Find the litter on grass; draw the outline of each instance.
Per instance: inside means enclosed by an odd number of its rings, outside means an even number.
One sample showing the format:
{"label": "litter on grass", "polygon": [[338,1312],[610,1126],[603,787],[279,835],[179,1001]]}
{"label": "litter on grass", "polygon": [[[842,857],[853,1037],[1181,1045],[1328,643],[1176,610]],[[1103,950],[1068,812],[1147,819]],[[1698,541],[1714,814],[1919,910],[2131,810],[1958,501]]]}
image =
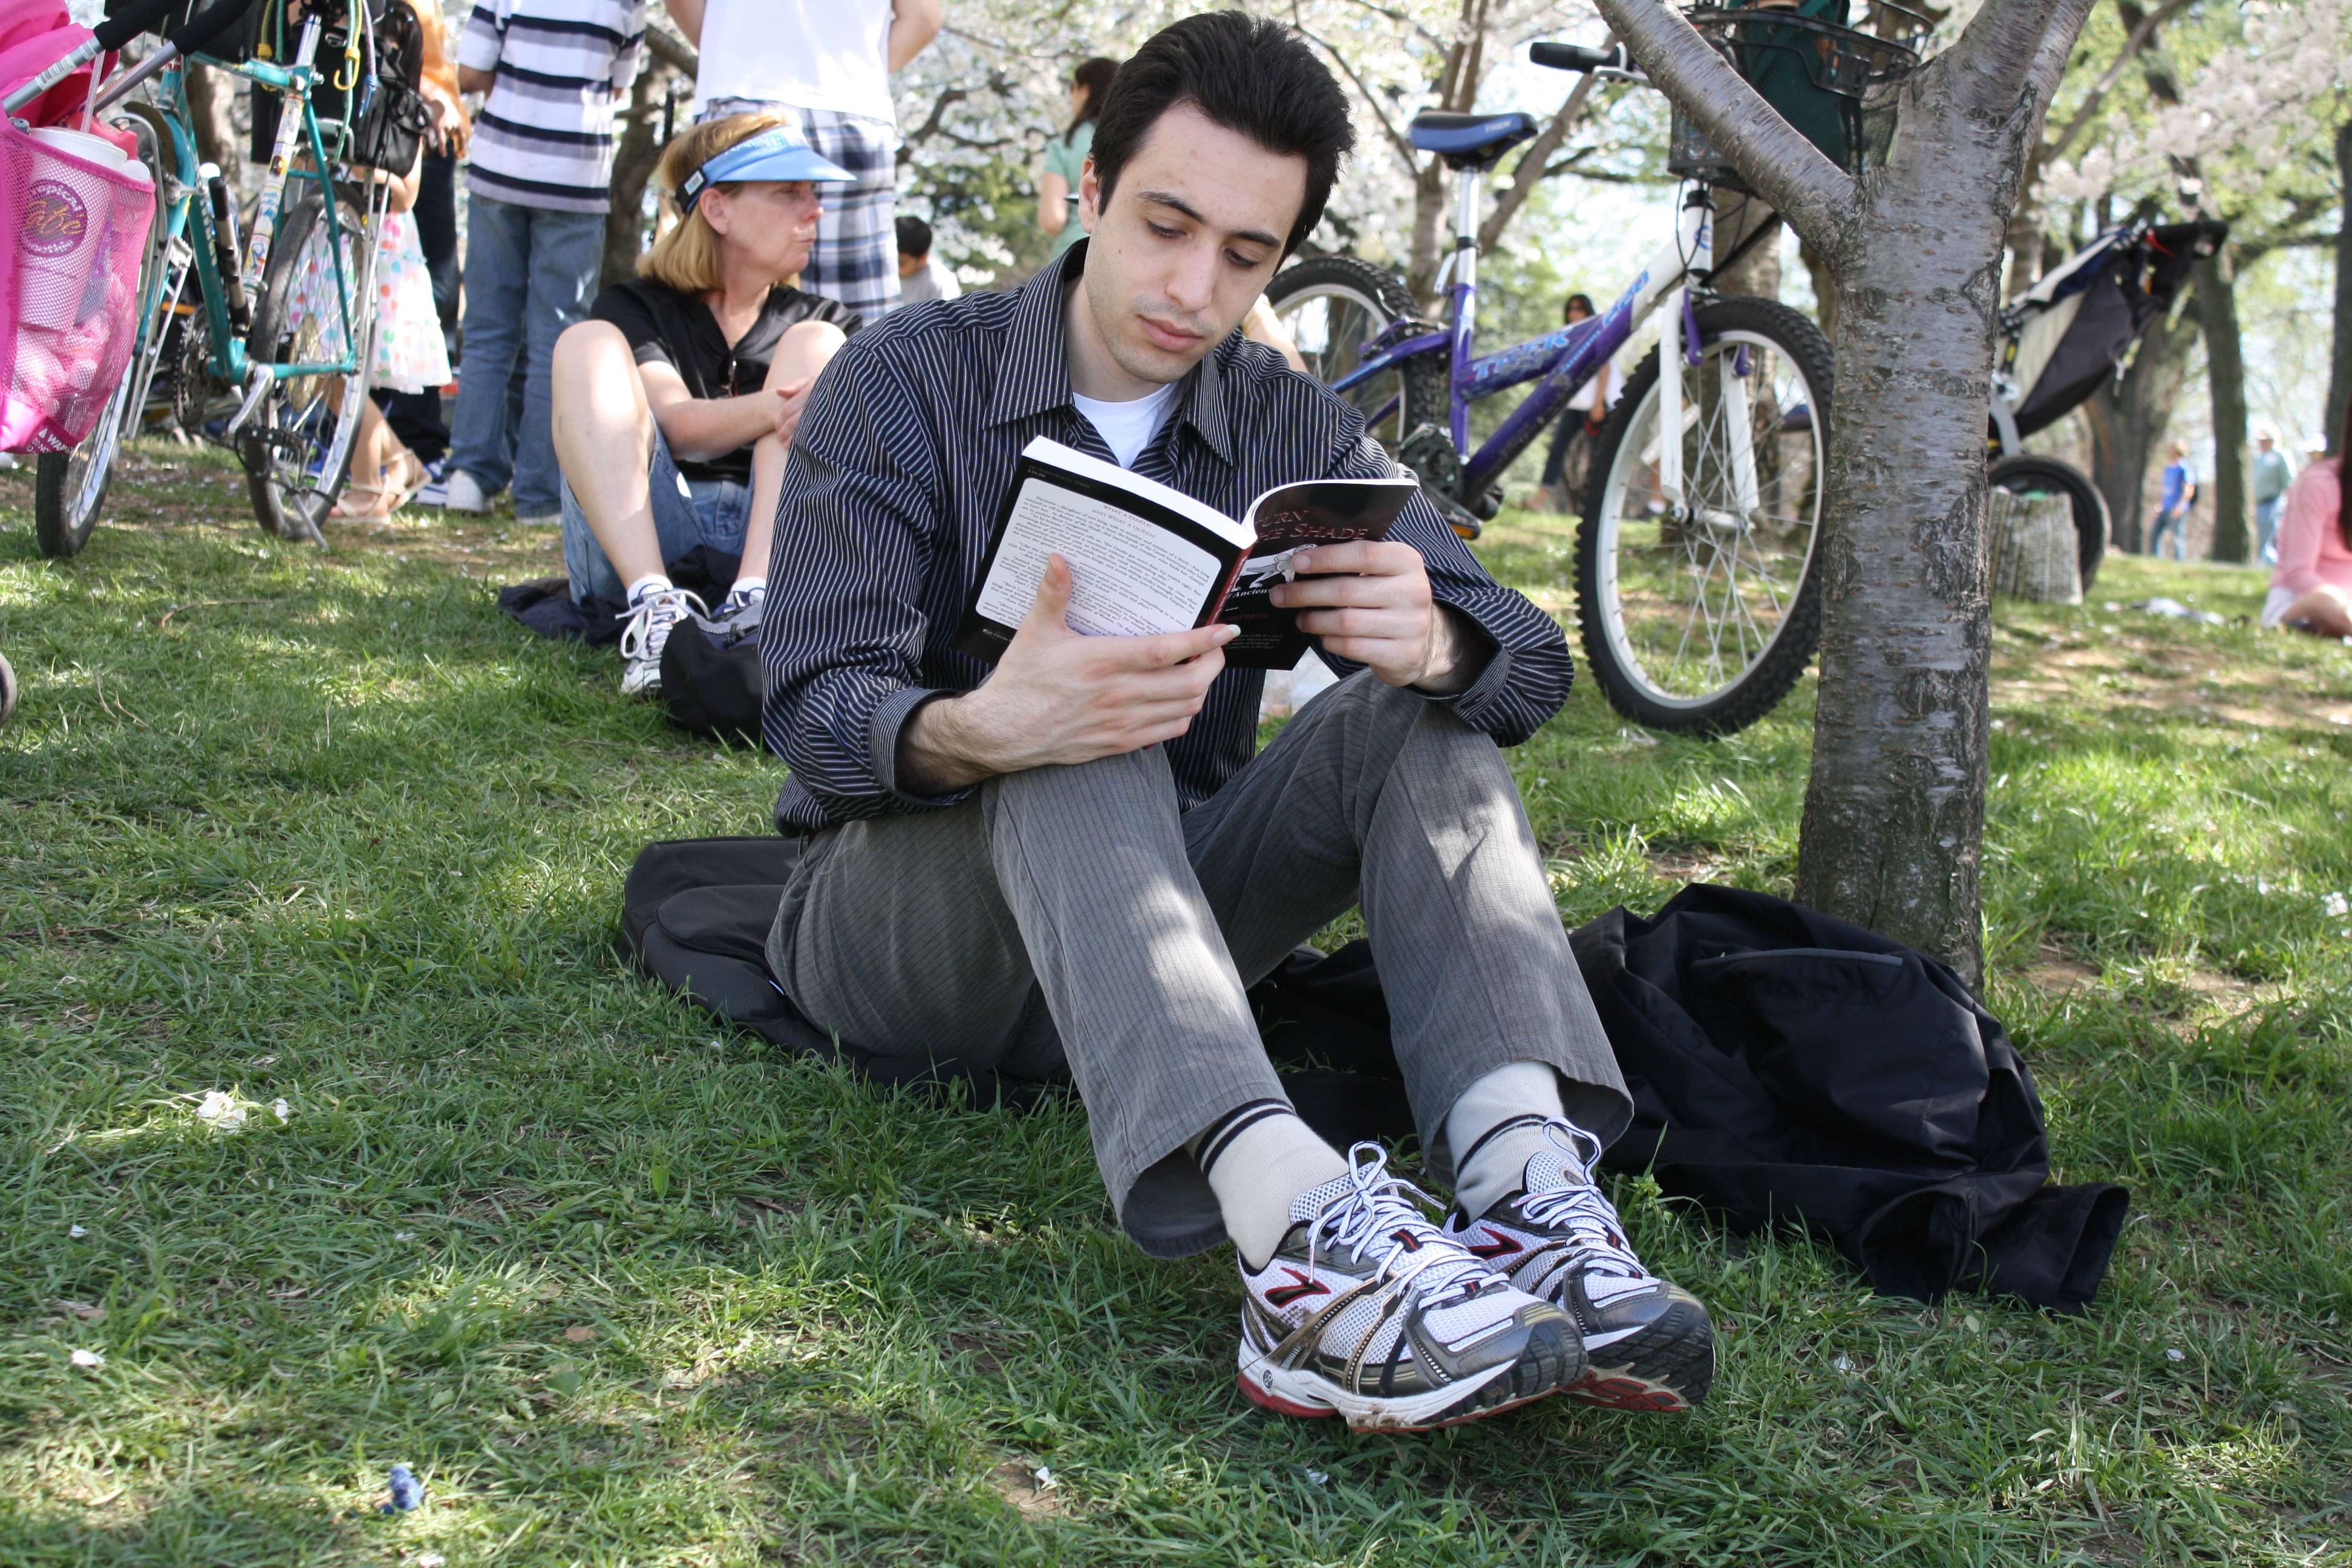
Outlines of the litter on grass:
{"label": "litter on grass", "polygon": [[2214,612],[2197,609],[2170,597],[2158,596],[2130,605],[2133,609],[2165,617],[2192,621],[2211,625],[2226,625],[2227,617]]}
{"label": "litter on grass", "polygon": [[100,1352],[77,1348],[70,1352],[69,1361],[75,1366],[89,1368],[103,1367],[106,1363],[106,1358]]}
{"label": "litter on grass", "polygon": [[1041,1490],[1056,1486],[1056,1481],[1049,1468],[1040,1467],[1034,1472],[1038,1487]]}
{"label": "litter on grass", "polygon": [[398,1511],[412,1511],[420,1506],[424,1494],[424,1488],[406,1465],[391,1466],[388,1475],[389,1501],[379,1504],[379,1511],[387,1514]]}

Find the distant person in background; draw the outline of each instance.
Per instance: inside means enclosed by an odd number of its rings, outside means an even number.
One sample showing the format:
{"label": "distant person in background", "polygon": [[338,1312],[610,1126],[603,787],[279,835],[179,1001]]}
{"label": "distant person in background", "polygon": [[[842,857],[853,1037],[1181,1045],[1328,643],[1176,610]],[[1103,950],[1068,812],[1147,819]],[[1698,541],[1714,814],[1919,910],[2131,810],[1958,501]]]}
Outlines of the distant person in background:
{"label": "distant person in background", "polygon": [[931,254],[934,237],[930,225],[912,216],[899,216],[896,220],[898,272],[902,304],[960,297],[963,290],[951,271],[936,262]]}
{"label": "distant person in background", "polygon": [[2186,524],[2199,489],[2196,476],[2184,446],[2175,441],[2168,447],[2171,460],[2163,471],[2158,511],[2148,533],[2148,554],[2161,558],[2164,542],[2168,532],[2173,542],[2175,561],[2186,561]]}
{"label": "distant person in background", "polygon": [[[557,337],[585,317],[599,283],[614,164],[615,107],[635,80],[644,50],[645,0],[497,0],[474,6],[457,48],[460,89],[489,95],[478,121],[470,163],[464,363],[445,494],[449,510],[478,513],[511,479],[518,521],[551,523],[560,517],[559,474],[551,437],[550,365]],[[520,369],[524,385],[518,422],[508,395]]]}
{"label": "distant person in background", "polygon": [[1069,98],[1073,120],[1065,133],[1048,142],[1039,189],[1038,226],[1055,238],[1052,255],[1057,258],[1087,233],[1077,216],[1077,186],[1094,140],[1097,118],[1120,62],[1098,56],[1083,62],[1074,74]]}
{"label": "distant person in background", "polygon": [[[1612,366],[1604,361],[1592,379],[1572,395],[1553,433],[1541,479],[1533,501],[1535,510],[1549,512],[1575,509],[1580,503],[1593,442],[1612,399]],[[1563,323],[1571,326],[1592,318],[1595,312],[1591,297],[1580,292],[1570,295],[1564,305]]]}
{"label": "distant person in background", "polygon": [[2264,427],[2256,433],[2256,449],[2251,468],[2258,535],[2257,560],[2263,564],[2276,564],[2275,537],[2280,509],[2294,473],[2285,455],[2276,449],[2275,432]]}
{"label": "distant person in background", "polygon": [[[564,560],[575,603],[627,617],[621,640],[624,695],[659,693],[662,653],[672,629],[690,616],[724,641],[758,626],[762,613],[776,507],[787,453],[814,380],[860,321],[843,305],[792,286],[817,237],[819,183],[847,184],[850,174],[813,153],[788,110],[698,123],[667,147],[656,179],[681,214],[637,261],[638,278],[604,289],[588,321],[566,331],[557,347],[553,438],[562,464]],[[735,558],[732,581],[715,610],[671,580],[672,568],[690,562],[709,575],[711,555]]]}
{"label": "distant person in background", "polygon": [[[410,215],[430,284],[436,319],[442,335],[445,357],[455,365],[461,284],[456,195],[456,166],[466,156],[472,132],[471,121],[461,99],[452,37],[437,0],[415,0],[425,55],[420,89],[436,121],[425,140],[417,195]],[[451,434],[439,384],[412,394],[378,392],[375,397],[394,434],[423,460],[434,483],[415,498],[420,504],[438,505],[446,498],[441,480]]]}
{"label": "distant person in background", "polygon": [[2352,452],[2352,409],[2348,409],[2339,457],[2314,459],[2287,489],[2276,541],[2278,560],[2261,619],[2264,627],[2284,626],[2332,637],[2352,636],[2352,536],[2343,502],[2343,452]]}
{"label": "distant person in background", "polygon": [[668,15],[700,50],[693,110],[699,121],[780,110],[796,112],[812,148],[827,162],[850,171],[855,182],[845,191],[827,190],[814,253],[798,286],[811,294],[839,300],[869,322],[896,307],[900,299],[894,223],[898,137],[888,77],[919,55],[941,29],[943,0],[668,0]]}

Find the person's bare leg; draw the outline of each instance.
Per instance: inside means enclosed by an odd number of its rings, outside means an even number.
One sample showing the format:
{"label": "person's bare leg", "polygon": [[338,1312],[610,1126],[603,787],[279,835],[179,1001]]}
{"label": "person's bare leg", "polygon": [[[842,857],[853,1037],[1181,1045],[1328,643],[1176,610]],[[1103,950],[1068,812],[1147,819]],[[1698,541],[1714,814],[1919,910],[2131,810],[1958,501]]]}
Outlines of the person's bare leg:
{"label": "person's bare leg", "polygon": [[2304,621],[2314,634],[2333,637],[2352,636],[2352,601],[2342,589],[2325,584],[2299,595],[2280,616],[2283,626]]}
{"label": "person's bare leg", "polygon": [[625,586],[664,571],[650,499],[649,479],[655,426],[629,344],[619,330],[607,322],[592,321],[572,325],[558,338],[551,361],[553,442],[561,468],[594,536]]}
{"label": "person's bare leg", "polygon": [[[774,522],[788,449],[772,433],[753,443],[751,497],[739,576],[764,580],[768,574]],[[778,343],[764,386],[771,392],[782,391],[816,376],[846,340],[841,330],[827,322],[803,321],[789,329]]]}
{"label": "person's bare leg", "polygon": [[389,517],[392,510],[385,472],[396,452],[404,450],[392,432],[372,397],[361,398],[361,426],[354,438],[346,489],[329,515],[341,520]]}

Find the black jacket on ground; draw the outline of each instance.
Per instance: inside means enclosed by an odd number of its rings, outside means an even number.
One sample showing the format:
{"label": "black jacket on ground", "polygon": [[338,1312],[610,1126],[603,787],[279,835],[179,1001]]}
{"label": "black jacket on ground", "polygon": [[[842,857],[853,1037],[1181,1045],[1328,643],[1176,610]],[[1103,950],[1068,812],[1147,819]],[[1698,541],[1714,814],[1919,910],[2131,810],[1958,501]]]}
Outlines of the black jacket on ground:
{"label": "black jacket on ground", "polygon": [[1618,908],[1573,933],[1572,944],[1635,1102],[1634,1124],[1603,1156],[1611,1169],[1652,1172],[1666,1194],[1695,1199],[1741,1231],[1799,1227],[1825,1236],[1859,1263],[1880,1292],[1932,1300],[1957,1288],[2013,1294],[2042,1307],[2079,1311],[2101,1283],[2128,1206],[2126,1190],[2105,1184],[2052,1187],[2043,1112],[2030,1075],[2005,1033],[1948,967],[1868,931],[1764,894],[1696,884],[1646,921]]}

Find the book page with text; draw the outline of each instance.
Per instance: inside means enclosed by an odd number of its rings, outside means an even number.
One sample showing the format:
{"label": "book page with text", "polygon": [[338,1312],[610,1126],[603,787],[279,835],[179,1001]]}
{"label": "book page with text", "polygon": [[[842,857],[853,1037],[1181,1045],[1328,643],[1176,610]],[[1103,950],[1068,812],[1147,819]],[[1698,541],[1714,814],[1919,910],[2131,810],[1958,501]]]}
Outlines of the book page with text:
{"label": "book page with text", "polygon": [[1017,628],[1029,611],[1051,553],[1060,553],[1070,565],[1074,587],[1066,624],[1084,635],[1139,636],[1190,629],[1224,568],[1216,557],[1144,518],[1032,475],[1023,482],[987,581],[974,606],[981,616]]}

